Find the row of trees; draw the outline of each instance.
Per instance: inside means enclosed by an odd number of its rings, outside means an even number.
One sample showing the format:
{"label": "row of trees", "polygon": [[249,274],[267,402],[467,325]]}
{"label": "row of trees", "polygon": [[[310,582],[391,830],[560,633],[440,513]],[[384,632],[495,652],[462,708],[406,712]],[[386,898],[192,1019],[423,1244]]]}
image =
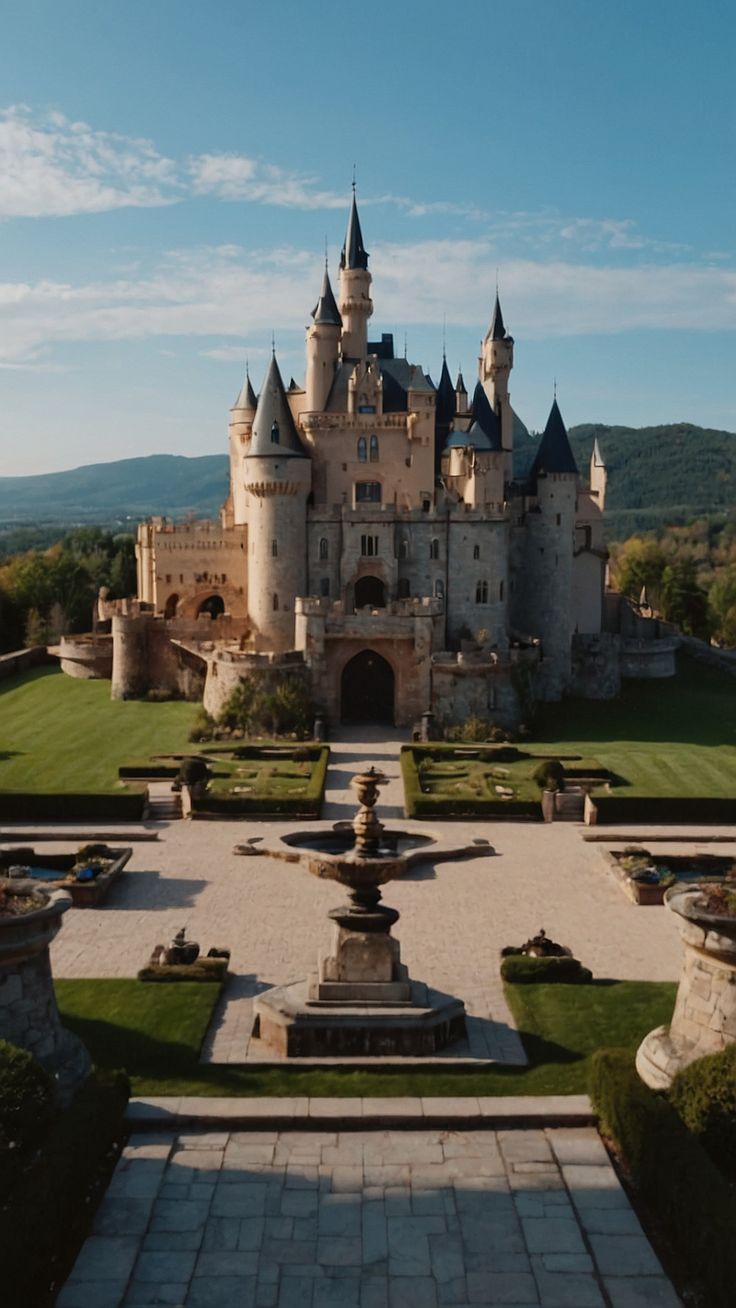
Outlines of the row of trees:
{"label": "row of trees", "polygon": [[54,642],[63,634],[91,629],[94,600],[101,586],[109,587],[111,597],[123,597],[136,592],[135,539],[127,533],[113,534],[96,527],[81,527],[69,532],[57,543],[45,550],[32,550],[13,556],[0,566],[0,651],[5,652],[24,645]]}
{"label": "row of trees", "polygon": [[616,589],[637,601],[644,587],[651,607],[665,619],[678,625],[684,632],[728,647],[736,645],[736,514],[725,519],[704,517],[684,526],[666,528],[656,534],[634,535],[624,542],[611,544],[612,581]]}

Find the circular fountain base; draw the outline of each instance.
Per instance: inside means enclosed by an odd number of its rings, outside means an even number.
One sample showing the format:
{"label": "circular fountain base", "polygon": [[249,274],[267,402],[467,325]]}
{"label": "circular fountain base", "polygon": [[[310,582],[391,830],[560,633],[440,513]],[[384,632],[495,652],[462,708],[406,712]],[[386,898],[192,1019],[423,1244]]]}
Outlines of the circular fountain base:
{"label": "circular fountain base", "polygon": [[[421,983],[408,981],[360,983],[359,988],[364,998],[334,1000],[314,998],[323,985],[316,977],[267,991],[255,1001],[254,1035],[282,1057],[315,1058],[332,1057],[429,1056],[466,1037],[465,1012],[462,1001],[434,990]],[[403,1001],[390,998],[391,985],[408,988],[408,997]]]}

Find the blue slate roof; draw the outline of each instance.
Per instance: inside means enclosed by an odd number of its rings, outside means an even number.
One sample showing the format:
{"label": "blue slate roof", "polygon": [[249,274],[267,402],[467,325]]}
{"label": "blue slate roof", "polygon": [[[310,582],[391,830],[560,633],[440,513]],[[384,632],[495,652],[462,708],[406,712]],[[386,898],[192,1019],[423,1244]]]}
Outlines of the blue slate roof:
{"label": "blue slate roof", "polygon": [[340,264],[340,268],[357,269],[368,269],[368,254],[364,247],[356,200],[355,189],[353,189],[352,198],[345,241],[342,250]]}
{"label": "blue slate roof", "polygon": [[248,451],[248,456],[277,457],[309,457],[297,431],[289,406],[275,355],[273,355],[261,390],[253,423],[251,442]]}
{"label": "blue slate roof", "polygon": [[552,406],[541,442],[529,474],[531,481],[541,474],[556,473],[578,475],[578,468],[569,441],[568,434],[555,398]]}

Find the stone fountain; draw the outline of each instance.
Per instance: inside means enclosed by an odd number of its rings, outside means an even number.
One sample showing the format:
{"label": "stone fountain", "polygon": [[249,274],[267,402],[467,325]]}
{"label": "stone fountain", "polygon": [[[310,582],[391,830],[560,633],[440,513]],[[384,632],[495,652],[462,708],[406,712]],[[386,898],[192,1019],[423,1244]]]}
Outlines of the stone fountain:
{"label": "stone fountain", "polygon": [[328,831],[297,833],[283,837],[285,849],[277,850],[239,846],[237,852],[266,854],[291,862],[304,862],[313,875],[334,880],[349,888],[349,902],[329,911],[333,934],[329,948],[319,954],[317,971],[302,981],[269,990],[256,998],[254,1034],[281,1056],[311,1058],[348,1056],[430,1055],[466,1036],[463,1002],[411,979],[401,961],[399,941],[390,934],[400,914],[381,902],[381,885],[404,874],[419,858],[446,859],[494,852],[486,841],[460,846],[440,842],[429,834],[385,830],[374,811],[380,788],[388,779],[372,767],[352,779],[360,805],[352,823],[338,823]]}

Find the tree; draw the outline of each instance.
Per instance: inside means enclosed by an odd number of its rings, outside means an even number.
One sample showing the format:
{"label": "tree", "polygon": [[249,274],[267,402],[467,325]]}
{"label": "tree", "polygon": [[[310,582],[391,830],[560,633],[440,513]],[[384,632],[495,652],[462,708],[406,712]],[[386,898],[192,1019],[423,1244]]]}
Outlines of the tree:
{"label": "tree", "polygon": [[676,625],[686,634],[708,639],[710,634],[707,594],[698,583],[695,561],[690,558],[670,563],[664,570],[662,577],[660,602],[664,617]]}
{"label": "tree", "polygon": [[736,646],[736,564],[732,564],[717,575],[710,588],[708,596],[708,610],[714,638],[720,643],[727,646]]}

